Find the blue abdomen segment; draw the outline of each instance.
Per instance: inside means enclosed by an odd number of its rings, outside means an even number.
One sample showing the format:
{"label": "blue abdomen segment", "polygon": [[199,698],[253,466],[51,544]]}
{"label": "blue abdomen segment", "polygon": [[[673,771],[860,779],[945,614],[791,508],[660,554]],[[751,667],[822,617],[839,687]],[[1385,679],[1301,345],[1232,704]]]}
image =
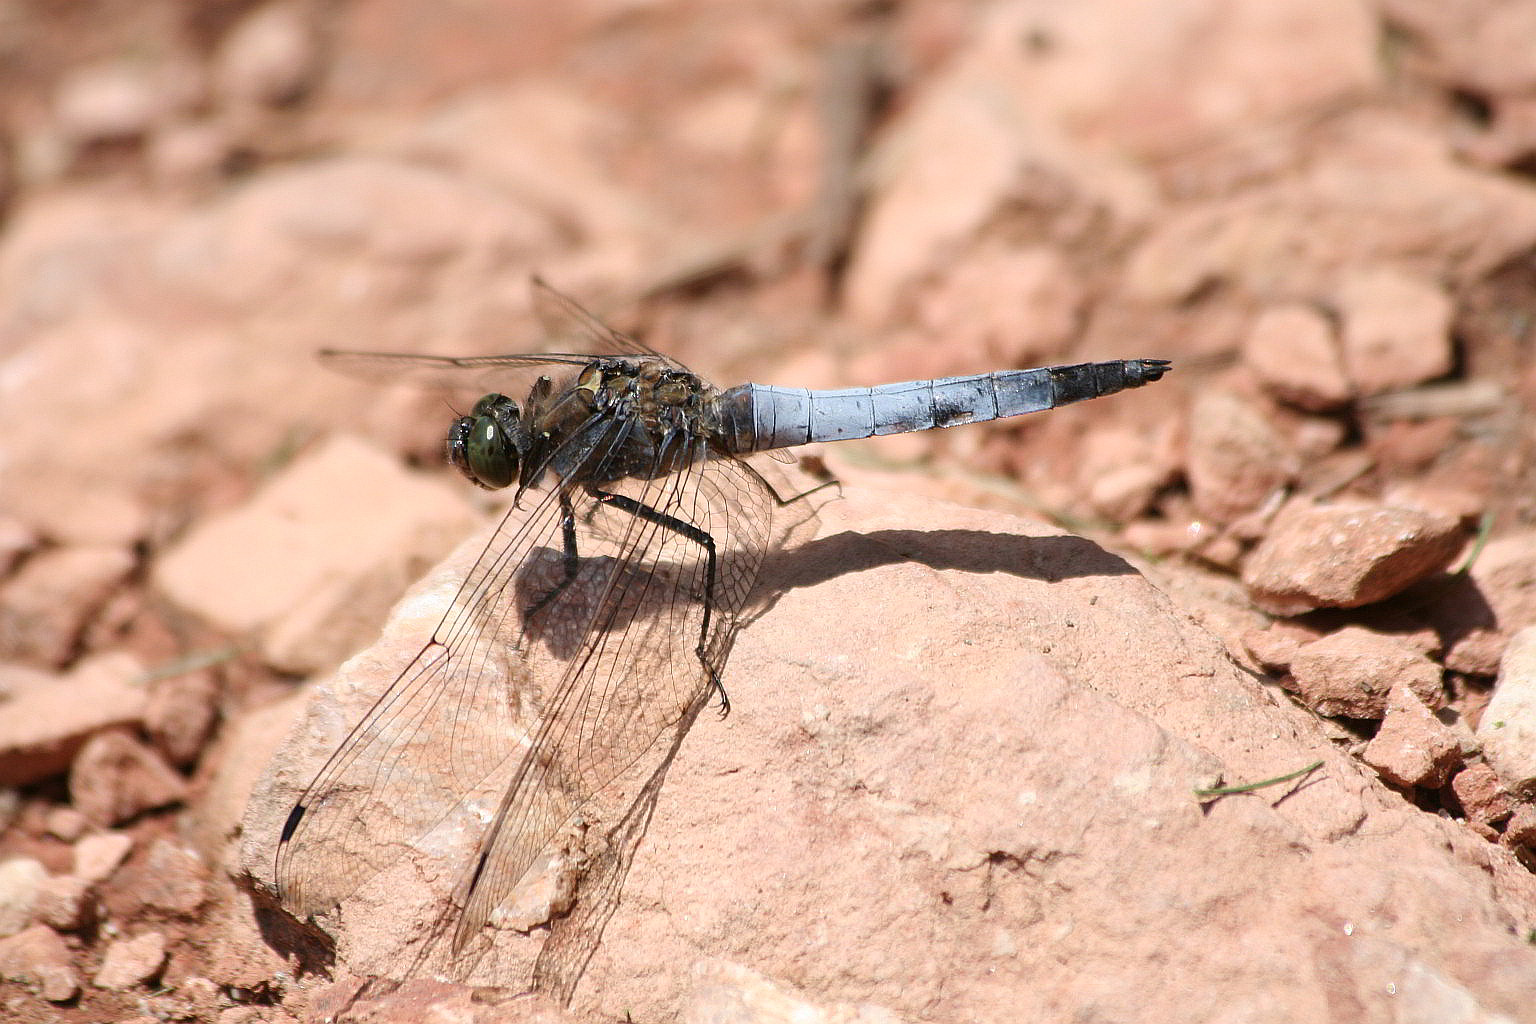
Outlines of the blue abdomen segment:
{"label": "blue abdomen segment", "polygon": [[720,396],[727,434],[738,453],[958,425],[1037,412],[1139,386],[1159,379],[1170,366],[1166,360],[1142,359],[1081,364],[889,384],[871,388],[816,390],[749,384],[734,388]]}

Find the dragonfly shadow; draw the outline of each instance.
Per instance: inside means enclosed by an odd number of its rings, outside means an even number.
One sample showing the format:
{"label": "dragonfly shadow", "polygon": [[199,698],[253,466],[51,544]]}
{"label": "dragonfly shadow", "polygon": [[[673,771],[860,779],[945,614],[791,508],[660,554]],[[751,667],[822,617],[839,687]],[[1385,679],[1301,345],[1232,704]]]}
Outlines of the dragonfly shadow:
{"label": "dragonfly shadow", "polygon": [[914,562],[938,570],[955,570],[973,573],[1002,573],[1047,582],[1086,577],[1135,575],[1138,571],[1126,561],[1085,538],[1065,535],[1028,536],[977,530],[946,529],[929,531],[913,530],[847,531],[806,543],[771,560],[764,567],[762,578],[765,593],[776,595],[798,588],[815,586],[840,576],[903,562]]}

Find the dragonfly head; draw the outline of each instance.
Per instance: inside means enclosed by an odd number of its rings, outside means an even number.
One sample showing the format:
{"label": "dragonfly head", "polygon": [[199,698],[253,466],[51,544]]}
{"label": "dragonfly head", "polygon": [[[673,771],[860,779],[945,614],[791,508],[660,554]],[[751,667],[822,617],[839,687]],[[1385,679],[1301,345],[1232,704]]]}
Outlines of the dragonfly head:
{"label": "dragonfly head", "polygon": [[484,396],[474,406],[470,415],[459,419],[451,426],[447,442],[448,461],[473,483],[487,489],[501,489],[517,481],[523,451],[526,446],[518,404],[504,395],[493,393]]}

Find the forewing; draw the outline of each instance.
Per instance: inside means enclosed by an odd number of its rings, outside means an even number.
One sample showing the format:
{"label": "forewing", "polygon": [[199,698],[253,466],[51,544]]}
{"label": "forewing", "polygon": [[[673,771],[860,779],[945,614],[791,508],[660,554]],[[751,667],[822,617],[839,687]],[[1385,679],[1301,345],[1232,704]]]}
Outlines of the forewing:
{"label": "forewing", "polygon": [[326,912],[403,854],[409,845],[459,815],[480,813],[482,822],[495,810],[537,727],[536,687],[519,652],[521,625],[511,581],[522,565],[539,560],[549,543],[559,544],[559,506],[550,494],[528,512],[512,509],[489,541],[433,636],[346,737],[297,801],[278,844],[276,875],[283,904],[302,918]]}
{"label": "forewing", "polygon": [[[704,698],[723,664],[735,626],[755,583],[769,539],[772,502],[759,477],[734,459],[695,461],[687,470],[656,480],[630,480],[614,488],[658,514],[648,517],[589,500],[580,510],[581,575],[548,604],[546,623],[535,619],[528,632],[530,670],[559,680],[548,692],[531,753],[522,762],[460,890],[463,906],[454,945],[461,950],[514,888],[552,837],[602,789],[620,776]],[[713,539],[715,558],[712,593],[708,547],[700,542],[700,532]],[[573,633],[582,638],[573,648],[568,642]]]}
{"label": "forewing", "polygon": [[350,351],[325,349],[318,352],[318,358],[327,368],[355,379],[377,384],[411,384],[416,386],[460,390],[507,390],[510,380],[522,384],[530,373],[551,366],[568,369],[580,368],[591,361],[591,355],[558,352],[511,355],[456,357]]}
{"label": "forewing", "polygon": [[596,354],[627,356],[641,355],[660,359],[672,367],[682,369],[681,364],[608,325],[570,297],[560,292],[537,276],[530,282],[534,313],[548,338],[558,344],[569,344],[578,351],[589,351]]}
{"label": "forewing", "polygon": [[[624,481],[612,489],[658,512],[649,518],[598,502],[581,489],[572,492],[579,558],[577,575],[567,583],[558,494],[544,491],[529,512],[512,509],[483,551],[432,638],[345,739],[298,801],[279,842],[276,874],[284,905],[301,917],[326,912],[440,826],[467,827],[488,819],[475,861],[464,873],[456,948],[479,930],[561,828],[599,791],[637,761],[711,686],[706,662],[718,671],[768,545],[772,500],[752,470],[728,458],[703,462],[656,480]],[[591,447],[616,442],[619,428],[597,424],[571,442]],[[708,585],[709,558],[699,530],[713,538],[716,553],[713,594]]]}

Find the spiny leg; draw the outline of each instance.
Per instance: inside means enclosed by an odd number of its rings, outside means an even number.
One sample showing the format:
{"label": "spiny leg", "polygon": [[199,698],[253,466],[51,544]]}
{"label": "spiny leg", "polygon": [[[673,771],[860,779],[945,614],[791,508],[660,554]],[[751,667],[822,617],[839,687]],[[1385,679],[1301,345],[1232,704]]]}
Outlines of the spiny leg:
{"label": "spiny leg", "polygon": [[786,498],[780,496],[772,483],[755,467],[749,462],[742,460],[736,464],[751,473],[765,490],[779,508],[785,508],[829,487],[841,488],[841,482],[836,479],[829,479],[804,491]]}
{"label": "spiny leg", "polygon": [[691,524],[662,512],[629,496],[604,491],[589,484],[588,491],[598,502],[618,509],[676,533],[700,545],[706,551],[706,576],[700,637],[695,653],[710,678],[711,687],[720,697],[722,718],[729,714],[730,702],[718,673],[708,660],[707,651],[710,627],[715,598],[717,556],[714,538],[708,533]]}

